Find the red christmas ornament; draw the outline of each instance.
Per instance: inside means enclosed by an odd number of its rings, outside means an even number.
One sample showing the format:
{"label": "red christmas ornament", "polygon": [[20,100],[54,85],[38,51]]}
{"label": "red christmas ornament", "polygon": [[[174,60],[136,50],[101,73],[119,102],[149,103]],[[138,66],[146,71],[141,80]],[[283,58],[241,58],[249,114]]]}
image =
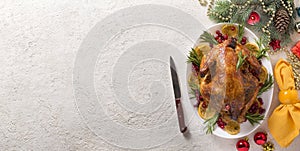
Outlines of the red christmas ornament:
{"label": "red christmas ornament", "polygon": [[250,147],[250,145],[247,138],[245,139],[239,140],[236,144],[236,149],[239,151],[248,151]]}
{"label": "red christmas ornament", "polygon": [[253,11],[255,12],[251,12],[248,19],[247,23],[250,25],[254,25],[260,21],[260,16],[257,12]]}
{"label": "red christmas ornament", "polygon": [[257,132],[254,136],[254,140],[256,144],[261,145],[265,144],[267,141],[267,134],[263,132]]}
{"label": "red christmas ornament", "polygon": [[276,50],[281,48],[280,43],[281,41],[277,39],[275,40],[274,38],[269,44],[275,52]]}
{"label": "red christmas ornament", "polygon": [[294,55],[296,55],[300,60],[300,41],[298,41],[292,48],[291,50]]}

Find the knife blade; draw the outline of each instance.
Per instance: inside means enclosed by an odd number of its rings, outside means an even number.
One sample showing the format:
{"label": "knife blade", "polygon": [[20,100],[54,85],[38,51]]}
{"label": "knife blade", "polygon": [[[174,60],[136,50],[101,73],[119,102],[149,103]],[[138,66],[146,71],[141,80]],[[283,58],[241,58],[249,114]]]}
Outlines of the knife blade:
{"label": "knife blade", "polygon": [[178,119],[180,131],[183,133],[187,130],[187,126],[185,124],[183,110],[181,102],[181,96],[180,85],[178,76],[176,68],[175,63],[172,57],[170,55],[170,64],[171,76],[172,80],[173,88],[175,99],[176,108],[177,112]]}

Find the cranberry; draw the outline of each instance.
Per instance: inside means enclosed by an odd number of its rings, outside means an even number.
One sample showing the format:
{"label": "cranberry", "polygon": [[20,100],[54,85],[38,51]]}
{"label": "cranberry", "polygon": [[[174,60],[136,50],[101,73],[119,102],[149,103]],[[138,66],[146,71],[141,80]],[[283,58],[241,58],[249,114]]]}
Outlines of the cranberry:
{"label": "cranberry", "polygon": [[203,102],[202,105],[203,108],[207,108],[207,106],[206,102]]}
{"label": "cranberry", "polygon": [[245,41],[241,41],[241,44],[244,45],[247,43]]}
{"label": "cranberry", "polygon": [[222,43],[223,42],[221,38],[220,37],[217,41],[219,42],[217,43]]}
{"label": "cranberry", "polygon": [[202,97],[200,94],[199,99],[200,101],[204,101],[203,95]]}
{"label": "cranberry", "polygon": [[248,38],[244,37],[243,36],[242,41],[246,41],[245,42],[248,40],[246,39]]}
{"label": "cranberry", "polygon": [[228,35],[226,34],[223,36],[224,40],[227,40],[228,39]]}
{"label": "cranberry", "polygon": [[225,125],[220,125],[219,127],[222,129],[226,128],[225,127]]}
{"label": "cranberry", "polygon": [[261,106],[262,105],[264,104],[262,98],[258,98],[258,100]]}
{"label": "cranberry", "polygon": [[234,31],[237,29],[233,26],[232,28],[231,26],[231,30]]}
{"label": "cranberry", "polygon": [[228,110],[230,110],[231,107],[228,103],[226,106],[225,104],[225,109]]}
{"label": "cranberry", "polygon": [[259,110],[259,114],[261,114],[265,113],[265,109],[264,108],[260,108]]}
{"label": "cranberry", "polygon": [[220,30],[216,30],[216,34],[218,35],[221,34]]}

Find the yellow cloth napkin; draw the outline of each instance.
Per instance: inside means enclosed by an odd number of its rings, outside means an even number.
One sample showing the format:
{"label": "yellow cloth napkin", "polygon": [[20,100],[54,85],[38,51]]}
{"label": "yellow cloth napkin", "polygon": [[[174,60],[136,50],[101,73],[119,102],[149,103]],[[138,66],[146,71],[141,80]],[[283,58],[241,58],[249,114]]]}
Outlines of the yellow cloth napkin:
{"label": "yellow cloth napkin", "polygon": [[295,86],[292,67],[286,60],[280,59],[276,64],[274,71],[275,78],[279,87],[280,91],[278,96],[279,100],[282,104],[277,107],[269,118],[268,121],[268,126],[271,133],[274,138],[281,147],[286,147],[290,145],[294,138],[298,136],[300,128],[300,100],[298,100],[298,93],[296,89],[295,91]]}

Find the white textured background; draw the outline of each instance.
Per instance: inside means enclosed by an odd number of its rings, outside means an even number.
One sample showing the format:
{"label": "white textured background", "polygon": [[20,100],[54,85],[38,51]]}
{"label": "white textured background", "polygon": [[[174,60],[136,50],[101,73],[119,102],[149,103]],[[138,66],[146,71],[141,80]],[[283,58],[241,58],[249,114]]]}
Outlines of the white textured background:
{"label": "white textured background", "polygon": [[[200,6],[197,0],[145,0],[141,1],[136,0],[41,0],[0,0],[0,65],[1,69],[0,80],[0,150],[126,150],[133,149],[132,145],[122,144],[122,133],[116,142],[121,144],[108,142],[103,139],[109,135],[110,131],[103,136],[96,135],[89,127],[80,114],[76,105],[76,101],[73,90],[73,69],[76,56],[80,46],[90,30],[100,21],[109,15],[123,8],[144,4],[159,4],[171,6],[190,14],[207,27],[213,24],[205,15],[206,9]],[[184,138],[179,132],[170,139],[152,147],[154,140],[150,146],[150,150],[234,150],[236,140],[226,140],[213,136],[205,136],[201,131],[197,131],[197,125],[192,121],[189,125],[193,130],[189,138]],[[122,125],[134,129],[148,128],[164,122],[170,116],[174,116],[174,102],[164,104],[166,115],[156,111],[154,115],[142,116],[128,112],[106,99],[103,107],[106,112],[110,116],[112,121],[118,122]],[[129,86],[130,92],[140,100],[150,100],[147,96],[148,91],[137,85],[143,81],[132,79]],[[96,89],[99,93],[106,91],[101,82],[101,78],[96,71],[95,76]],[[149,74],[138,65],[131,75],[139,76],[139,73]],[[300,142],[299,136],[290,147],[282,150],[296,150]],[[151,30],[152,26],[142,30],[149,33],[155,34],[163,32],[158,28]],[[149,62],[143,62],[139,65],[149,69],[156,70]],[[255,145],[252,139],[253,133],[250,137],[251,150],[260,150],[259,146]],[[111,68],[104,66],[100,61],[96,67],[100,71]],[[113,58],[117,53],[106,53],[105,58]],[[162,134],[148,139],[155,140],[169,134]],[[138,35],[140,29],[132,31],[131,35]],[[266,130],[266,121],[259,130]],[[110,133],[118,133],[113,128]],[[147,147],[147,142],[135,141],[139,143],[144,143]],[[149,77],[154,79],[167,77]],[[276,106],[276,99],[271,109]],[[170,121],[177,125],[176,120]],[[165,72],[158,69],[158,73]],[[118,43],[118,39],[112,42]],[[163,67],[164,64],[157,63]],[[296,34],[295,39],[299,38]]]}

